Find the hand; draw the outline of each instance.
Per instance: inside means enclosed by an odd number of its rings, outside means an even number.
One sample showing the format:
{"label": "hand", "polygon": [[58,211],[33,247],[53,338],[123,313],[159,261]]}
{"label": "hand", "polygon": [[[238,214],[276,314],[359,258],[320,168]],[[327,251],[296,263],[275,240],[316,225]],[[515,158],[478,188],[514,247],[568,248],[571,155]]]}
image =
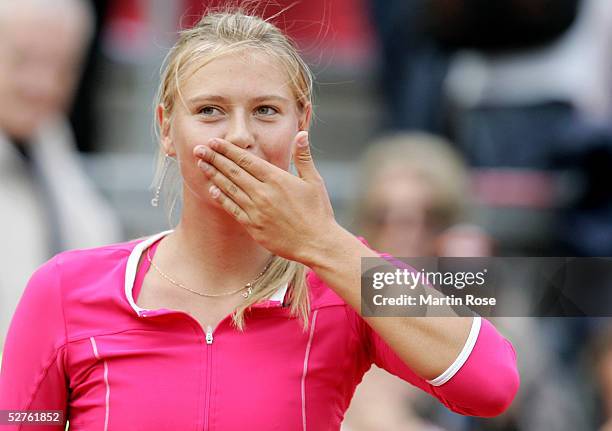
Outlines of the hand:
{"label": "hand", "polygon": [[296,136],[293,143],[294,149],[294,163],[299,176],[295,176],[284,170],[223,139],[218,138],[211,140],[210,147],[197,146],[194,150],[200,168],[213,184],[208,192],[233,217],[244,226],[253,239],[274,254],[306,264],[311,260],[322,242],[338,227],[324,182],[314,164],[310,151],[307,132],[301,131]]}

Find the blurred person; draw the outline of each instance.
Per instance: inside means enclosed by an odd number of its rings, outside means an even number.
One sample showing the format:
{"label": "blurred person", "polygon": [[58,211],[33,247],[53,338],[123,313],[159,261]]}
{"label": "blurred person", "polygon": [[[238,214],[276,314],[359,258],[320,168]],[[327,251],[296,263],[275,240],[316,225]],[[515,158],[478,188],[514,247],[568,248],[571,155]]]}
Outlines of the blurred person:
{"label": "blurred person", "polygon": [[474,252],[490,255],[491,241],[486,233],[477,227],[466,223],[469,209],[469,185],[467,169],[460,155],[445,138],[425,133],[398,133],[374,143],[364,155],[361,166],[362,176],[360,194],[356,200],[356,227],[374,248],[387,251],[393,255],[411,257],[466,253],[471,256]]}
{"label": "blurred person", "polygon": [[103,78],[104,63],[102,52],[102,44],[104,32],[106,31],[110,7],[112,0],[81,0],[90,4],[93,16],[92,25],[92,33],[88,47],[83,59],[81,77],[74,91],[74,97],[69,115],[70,124],[72,128],[76,145],[80,152],[94,152],[102,150],[99,146],[100,127],[99,122],[100,89]]}
{"label": "blurred person", "polygon": [[[308,134],[312,112],[312,74],[291,41],[273,24],[241,9],[207,13],[194,28],[183,31],[163,67],[156,111],[160,137],[159,167],[153,204],[158,206],[165,180],[177,175],[179,180],[166,202],[181,208],[179,224],[173,229],[128,242],[60,253],[33,273],[13,319],[0,375],[0,409],[58,409],[69,415],[70,426],[160,430],[215,427],[219,429],[338,429],[351,397],[365,370],[374,363],[438,398],[446,407],[463,414],[496,416],[509,406],[519,386],[513,347],[486,319],[449,317],[432,319],[363,318],[359,313],[362,256],[388,262],[336,222],[326,189],[311,157]],[[297,175],[288,172],[292,160]]]}
{"label": "blurred person", "polygon": [[96,246],[121,238],[118,224],[111,210],[98,194],[81,167],[65,114],[69,106],[79,74],[81,57],[91,31],[91,16],[86,3],[78,0],[61,0],[50,2],[42,0],[3,0],[0,4],[0,199],[1,204],[0,225],[5,229],[4,240],[7,245],[0,254],[0,352],[9,322],[23,288],[33,270],[54,254],[64,249]]}
{"label": "blurred person", "polygon": [[372,367],[364,376],[353,397],[342,426],[342,431],[442,431],[442,429],[419,416],[413,407],[422,403],[419,392],[406,386],[401,380],[377,367]]}
{"label": "blurred person", "polygon": [[595,411],[597,411],[598,420],[598,429],[601,431],[608,431],[612,430],[612,324],[609,319],[597,319],[595,326],[590,338],[590,349],[587,356],[588,358],[585,362],[589,370],[594,386]]}
{"label": "blurred person", "polygon": [[[482,229],[468,223],[469,186],[467,169],[460,155],[446,139],[432,134],[404,132],[383,138],[373,143],[362,158],[361,167],[360,195],[356,197],[356,227],[373,247],[399,257],[454,256],[490,256],[492,249],[492,240]],[[342,429],[347,431],[388,430],[434,430],[439,428],[419,417],[415,410],[427,404],[417,392],[399,383],[398,379],[387,375],[379,367],[372,367],[357,390],[347,414],[346,424]]]}
{"label": "blurred person", "polygon": [[447,85],[452,102],[471,107],[531,107],[551,102],[562,102],[596,122],[608,123],[612,115],[612,7],[608,0],[535,0],[528,2],[521,0],[503,0],[504,8],[472,0],[461,0],[458,15],[451,16],[444,9],[447,3],[443,0],[431,0],[438,15],[433,32],[441,43],[458,49],[451,60]]}
{"label": "blurred person", "polygon": [[370,0],[371,17],[381,46],[381,85],[388,108],[389,129],[418,129],[456,136],[458,124],[449,124],[455,103],[466,103],[470,106],[532,106],[556,101],[569,103],[588,116],[607,122],[612,114],[612,59],[610,47],[612,42],[612,8],[607,0],[500,0],[494,3],[480,0],[459,0],[452,2],[445,0],[392,0],[386,1]]}

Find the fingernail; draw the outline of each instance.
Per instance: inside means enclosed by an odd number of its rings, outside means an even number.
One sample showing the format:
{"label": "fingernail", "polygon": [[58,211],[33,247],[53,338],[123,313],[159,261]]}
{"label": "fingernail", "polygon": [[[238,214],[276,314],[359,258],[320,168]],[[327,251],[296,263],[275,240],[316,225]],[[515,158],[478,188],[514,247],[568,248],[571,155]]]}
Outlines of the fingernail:
{"label": "fingernail", "polygon": [[210,169],[210,165],[207,163],[201,160],[199,160],[198,163],[199,168],[203,170],[204,171],[208,171]]}
{"label": "fingernail", "polygon": [[212,185],[211,186],[209,189],[209,193],[213,196],[211,197],[216,198],[219,196],[219,190],[216,186]]}
{"label": "fingernail", "polygon": [[203,146],[197,146],[195,152],[196,150],[196,155],[197,155],[202,157],[206,155],[206,148]]}
{"label": "fingernail", "polygon": [[308,145],[308,132],[303,131],[302,130],[301,135],[298,139],[298,146],[303,147],[307,145]]}

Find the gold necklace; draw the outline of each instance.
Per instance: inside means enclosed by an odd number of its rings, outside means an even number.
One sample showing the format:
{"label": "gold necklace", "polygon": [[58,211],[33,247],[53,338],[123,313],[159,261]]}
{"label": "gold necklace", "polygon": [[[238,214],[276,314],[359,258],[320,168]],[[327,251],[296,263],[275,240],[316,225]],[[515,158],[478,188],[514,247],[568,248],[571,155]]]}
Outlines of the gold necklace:
{"label": "gold necklace", "polygon": [[229,296],[234,294],[242,290],[246,289],[248,290],[241,295],[246,299],[252,294],[252,286],[257,280],[263,276],[270,266],[273,260],[272,258],[266,265],[264,269],[260,272],[258,276],[244,286],[236,290],[229,292],[218,294],[203,293],[191,289],[176,281],[161,270],[152,260],[150,253],[150,247],[147,250],[147,258],[151,266],[165,279],[174,285],[178,287],[203,297],[214,297]]}

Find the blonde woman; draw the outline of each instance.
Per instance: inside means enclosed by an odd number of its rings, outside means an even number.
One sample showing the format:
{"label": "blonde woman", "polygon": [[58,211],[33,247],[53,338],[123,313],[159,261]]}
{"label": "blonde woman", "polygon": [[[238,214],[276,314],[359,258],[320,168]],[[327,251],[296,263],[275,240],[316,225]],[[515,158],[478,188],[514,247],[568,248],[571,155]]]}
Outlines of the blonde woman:
{"label": "blonde woman", "polygon": [[355,209],[356,229],[376,248],[396,256],[430,256],[442,254],[441,236],[448,229],[467,220],[470,196],[467,170],[460,156],[444,138],[426,133],[405,132],[384,137],[372,143],[363,157],[360,165],[361,179]]}
{"label": "blonde woman", "polygon": [[[70,251],[58,255],[34,273],[14,317],[8,337],[0,382],[0,410],[59,410],[67,414],[72,429],[223,430],[338,430],[355,388],[372,362],[438,398],[455,412],[492,417],[509,407],[519,384],[513,348],[488,321],[478,318],[362,318],[360,314],[360,259],[379,255],[336,223],[327,193],[309,152],[308,129],[312,113],[310,72],[290,41],[273,24],[238,11],[208,14],[192,29],[183,32],[168,56],[162,77],[157,110],[161,148],[159,182],[154,204],[158,202],[161,185],[175,169],[180,174],[182,198],[180,220],[176,228],[150,237],[94,249]],[[298,175],[288,173],[292,160]]]}

